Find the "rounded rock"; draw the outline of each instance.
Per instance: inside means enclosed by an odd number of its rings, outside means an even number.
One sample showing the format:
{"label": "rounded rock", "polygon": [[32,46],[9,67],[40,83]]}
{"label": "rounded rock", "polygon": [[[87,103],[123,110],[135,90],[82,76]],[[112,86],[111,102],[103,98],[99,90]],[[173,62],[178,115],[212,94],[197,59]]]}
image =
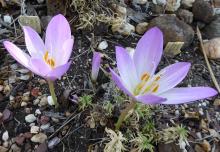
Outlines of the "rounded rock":
{"label": "rounded rock", "polygon": [[208,39],[217,38],[215,37],[220,37],[220,15],[218,15],[210,24],[205,27],[203,31],[206,38],[207,37]]}
{"label": "rounded rock", "polygon": [[208,58],[215,59],[219,59],[220,57],[220,36],[219,38],[215,38],[208,41],[204,43],[204,49],[206,54]]}
{"label": "rounded rock", "polygon": [[193,5],[192,11],[195,19],[199,21],[206,22],[204,23],[209,23],[213,20],[214,14],[214,10],[210,3],[207,2],[203,0],[196,0]]}
{"label": "rounded rock", "polygon": [[184,42],[183,48],[185,48],[191,44],[193,40],[194,36],[194,32],[191,26],[190,26],[177,18],[177,17],[169,15],[164,15],[166,16],[160,16],[153,19],[151,21],[148,26],[148,30],[149,29],[153,27],[158,27],[163,33],[164,38],[164,42],[165,46],[168,42]]}

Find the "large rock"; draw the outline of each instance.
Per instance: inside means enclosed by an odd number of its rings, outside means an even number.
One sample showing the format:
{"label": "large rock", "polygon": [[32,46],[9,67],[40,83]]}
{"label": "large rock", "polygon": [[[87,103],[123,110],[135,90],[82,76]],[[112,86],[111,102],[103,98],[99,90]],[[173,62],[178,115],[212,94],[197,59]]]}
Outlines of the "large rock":
{"label": "large rock", "polygon": [[204,36],[209,39],[216,38],[216,37],[220,37],[220,15],[216,17],[210,24],[205,27],[203,31],[205,35]]}
{"label": "large rock", "polygon": [[204,23],[209,23],[213,20],[214,14],[214,10],[210,3],[207,2],[203,0],[196,0],[193,4],[193,6],[192,11],[195,19],[199,21],[206,22]]}
{"label": "large rock", "polygon": [[194,32],[192,28],[187,24],[177,18],[178,17],[172,16],[159,16],[161,17],[157,17],[152,20],[151,21],[148,26],[148,29],[156,26],[157,27],[161,29],[163,33],[164,37],[164,42],[165,46],[168,42],[184,42],[183,48],[184,48],[190,45],[193,40],[194,36]]}

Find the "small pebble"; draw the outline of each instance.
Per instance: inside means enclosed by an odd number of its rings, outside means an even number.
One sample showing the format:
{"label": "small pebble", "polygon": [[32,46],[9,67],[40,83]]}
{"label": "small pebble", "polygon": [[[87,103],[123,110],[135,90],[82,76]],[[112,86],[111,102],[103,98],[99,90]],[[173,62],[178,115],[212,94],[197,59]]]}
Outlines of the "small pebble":
{"label": "small pebble", "polygon": [[33,102],[34,105],[38,105],[40,101],[39,99],[35,99]]}
{"label": "small pebble", "polygon": [[181,115],[180,114],[179,110],[175,110],[175,115],[177,116]]}
{"label": "small pebble", "polygon": [[25,121],[29,123],[31,123],[35,121],[37,118],[33,115],[35,114],[30,114],[26,116],[25,117]]}
{"label": "small pebble", "polygon": [[48,124],[41,125],[40,128],[40,129],[45,130],[49,129],[50,125],[50,123],[46,123]]}
{"label": "small pebble", "polygon": [[23,107],[27,106],[27,102],[21,102],[21,107]]}
{"label": "small pebble", "polygon": [[108,45],[107,41],[101,41],[103,42],[99,43],[98,48],[100,50],[105,50],[108,46]]}
{"label": "small pebble", "polygon": [[3,19],[5,23],[10,24],[12,23],[12,20],[11,16],[8,15],[4,15]]}
{"label": "small pebble", "polygon": [[41,115],[41,111],[38,109],[36,109],[35,114],[37,115]]}
{"label": "small pebble", "polygon": [[21,148],[19,147],[15,144],[13,144],[10,149],[10,152],[21,152]]}
{"label": "small pebble", "polygon": [[40,101],[39,105],[42,106],[46,106],[48,103],[47,97],[45,96],[43,96]]}
{"label": "small pebble", "polygon": [[47,116],[41,116],[40,119],[40,124],[47,124],[49,122],[50,118]]}
{"label": "small pebble", "polygon": [[5,141],[6,141],[10,138],[9,137],[8,131],[5,131],[2,136],[2,140]]}
{"label": "small pebble", "polygon": [[201,108],[199,108],[199,113],[202,117],[204,114],[203,109]]}
{"label": "small pebble", "polygon": [[37,126],[32,126],[30,130],[31,133],[33,134],[37,134],[39,132],[40,128]]}
{"label": "small pebble", "polygon": [[8,141],[4,141],[3,143],[3,147],[8,148],[9,146],[9,142]]}
{"label": "small pebble", "polygon": [[32,142],[39,143],[44,143],[47,138],[47,136],[45,134],[41,133],[34,135],[31,139]]}

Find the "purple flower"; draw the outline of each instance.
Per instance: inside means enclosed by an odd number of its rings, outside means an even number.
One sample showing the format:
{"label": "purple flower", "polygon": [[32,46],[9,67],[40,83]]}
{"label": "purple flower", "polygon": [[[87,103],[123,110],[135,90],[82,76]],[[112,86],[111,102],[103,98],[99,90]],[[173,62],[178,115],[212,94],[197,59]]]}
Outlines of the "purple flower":
{"label": "purple flower", "polygon": [[120,76],[118,75],[111,69],[112,78],[120,89],[135,100],[141,102],[145,104],[178,104],[185,103],[209,97],[213,96],[217,94],[216,90],[209,87],[199,87],[177,88],[173,88],[178,84],[185,78],[190,68],[190,63],[185,62],[181,62],[170,65],[159,72],[155,75],[155,71],[161,59],[162,54],[163,50],[163,37],[162,33],[159,29],[155,27],[146,32],[144,36],[140,39],[133,55],[129,55],[129,53],[124,48],[120,47],[116,47],[116,54],[117,66]]}
{"label": "purple flower", "polygon": [[91,76],[93,82],[94,80],[94,83],[97,79],[100,67],[101,59],[101,53],[97,52],[94,52],[93,55],[92,65],[92,69]]}
{"label": "purple flower", "polygon": [[58,15],[53,17],[48,25],[46,32],[45,44],[38,34],[30,27],[24,26],[23,29],[25,37],[25,41],[27,49],[30,55],[25,53],[15,45],[8,41],[4,41],[4,46],[13,57],[21,64],[36,74],[40,76],[45,78],[45,79],[53,81],[57,79],[60,79],[63,74],[69,69],[71,62],[68,62],[71,54],[74,40],[71,36],[71,30],[68,22],[63,15]]}

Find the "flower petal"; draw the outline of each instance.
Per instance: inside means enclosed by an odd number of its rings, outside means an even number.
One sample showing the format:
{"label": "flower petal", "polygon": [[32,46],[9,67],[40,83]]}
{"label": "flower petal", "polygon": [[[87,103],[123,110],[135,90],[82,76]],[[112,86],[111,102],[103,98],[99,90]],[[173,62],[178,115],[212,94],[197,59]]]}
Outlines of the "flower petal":
{"label": "flower petal", "polygon": [[[62,65],[67,63],[71,55],[74,41],[74,39],[69,39],[65,41],[63,45],[62,52],[59,52],[63,54],[57,54],[56,55],[55,59],[57,66]],[[62,55],[62,57],[60,56]]]}
{"label": "flower petal", "polygon": [[47,79],[54,81],[54,80],[59,79],[60,79],[63,74],[64,76],[64,72],[65,74],[69,68],[71,64],[71,62],[69,62],[65,64],[57,67],[53,69],[52,70],[50,73],[48,73],[46,77],[47,77]]}
{"label": "flower petal", "polygon": [[164,92],[174,87],[182,81],[186,76],[190,68],[190,66],[191,64],[187,62],[181,62],[177,63],[170,65],[167,67],[163,69],[156,75],[154,76],[157,76],[161,74],[160,79],[158,82],[159,84],[159,88],[157,92],[157,94],[163,93]]}
{"label": "flower petal", "polygon": [[22,50],[12,43],[8,41],[5,41],[3,42],[4,46],[13,58],[19,62],[21,64],[27,68],[32,71],[32,69],[29,63],[30,57],[30,56],[22,51]]}
{"label": "flower petal", "polygon": [[97,52],[95,52],[93,53],[92,68],[91,77],[93,81],[96,81],[97,79],[100,67],[101,59],[101,53]]}
{"label": "flower petal", "polygon": [[45,44],[47,49],[52,57],[56,57],[56,54],[61,55],[63,54],[63,46],[65,41],[69,39],[71,39],[71,32],[69,24],[65,17],[63,15],[59,14],[52,18],[48,25],[46,32]]}
{"label": "flower petal", "polygon": [[35,72],[33,72],[40,76],[46,78],[45,76],[51,71],[51,69],[48,65],[48,64],[45,63],[42,59],[36,58],[31,58],[30,63],[32,66]]}
{"label": "flower petal", "polygon": [[115,72],[113,72],[115,71],[110,68],[111,75],[114,82],[115,82],[119,89],[121,89],[123,92],[131,97],[134,97],[131,92],[127,89],[122,80]]}
{"label": "flower petal", "polygon": [[126,86],[128,90],[132,92],[134,88],[135,88],[139,81],[137,76],[136,71],[133,60],[132,59],[128,52],[124,48],[120,47],[116,47],[116,56],[117,66],[120,76],[123,81],[123,82]]}
{"label": "flower petal", "polygon": [[46,51],[45,48],[43,41],[40,36],[39,36],[37,32],[35,32],[32,28],[27,26],[23,26],[23,29],[25,37],[25,41],[27,49],[32,57],[41,57],[43,56],[45,51]]}
{"label": "flower petal", "polygon": [[217,94],[217,91],[212,88],[208,87],[192,87],[190,88],[175,88],[168,90],[170,91],[165,92],[162,94],[160,96],[168,99],[162,104],[178,104],[190,102],[206,98],[214,96]]}
{"label": "flower petal", "polygon": [[143,95],[140,95],[135,97],[137,101],[141,102],[145,104],[158,104],[162,103],[167,99],[151,94],[147,94]]}
{"label": "flower petal", "polygon": [[157,67],[161,59],[162,54],[163,50],[163,35],[159,28],[155,27],[147,31],[142,37],[137,44],[134,55],[134,62],[137,70],[138,76],[139,77],[143,76],[141,75],[147,72],[148,73],[154,73],[154,69],[157,69],[155,68],[151,68],[153,67],[148,65],[151,65],[153,62],[155,65],[155,67]]}

